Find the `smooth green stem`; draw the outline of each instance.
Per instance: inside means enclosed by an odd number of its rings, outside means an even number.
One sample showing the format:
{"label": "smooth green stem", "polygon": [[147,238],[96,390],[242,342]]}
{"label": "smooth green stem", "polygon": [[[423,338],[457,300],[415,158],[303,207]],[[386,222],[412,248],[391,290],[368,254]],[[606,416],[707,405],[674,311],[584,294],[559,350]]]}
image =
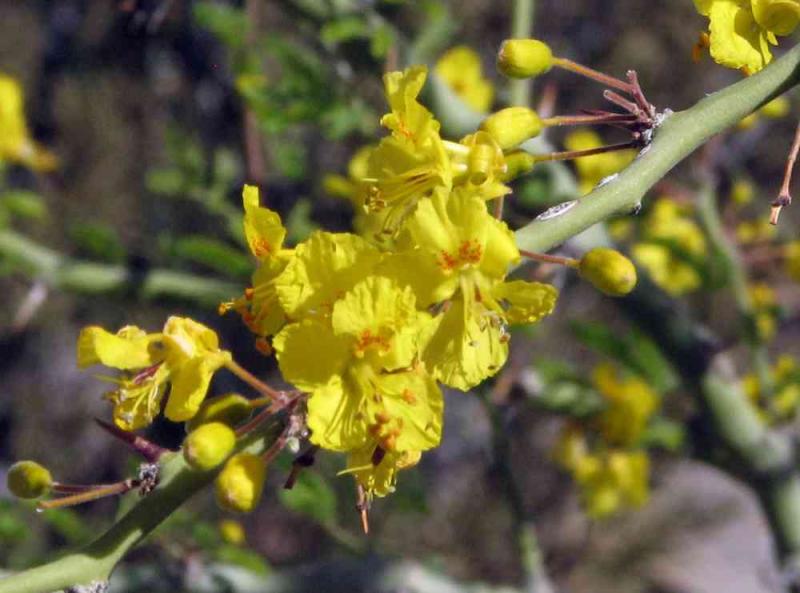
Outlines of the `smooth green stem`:
{"label": "smooth green stem", "polygon": [[800,82],[800,46],[796,46],[780,59],[758,73],[707,97],[688,110],[671,114],[656,131],[651,145],[627,168],[609,182],[574,202],[559,214],[536,219],[516,232],[518,247],[535,252],[547,251],[595,224],[612,216],[626,214],[636,210],[646,192],[678,163],[689,155],[712,136],[732,126],[757,108]]}
{"label": "smooth green stem", "polygon": [[[0,230],[0,259],[5,259],[15,264],[19,272],[44,283],[52,288],[82,294],[104,294],[129,291],[145,299],[169,298],[182,300],[212,307],[242,292],[242,287],[236,284],[172,270],[155,269],[144,272],[141,277],[137,277],[124,266],[111,264],[103,264],[73,259],[40,245],[28,237],[9,229]],[[134,278],[139,284],[132,285]]]}
{"label": "smooth green stem", "polygon": [[[89,584],[94,581],[107,581],[116,565],[130,549],[136,545],[189,498],[213,481],[220,469],[201,472],[188,467],[181,454],[168,454],[161,463],[160,482],[157,488],[139,500],[133,508],[96,540],[81,551],[67,555],[53,562],[21,572],[0,580],[0,593],[48,593],[72,586]],[[262,427],[241,441],[236,450],[259,455],[267,451],[280,435],[283,427],[280,421]]]}
{"label": "smooth green stem", "polygon": [[[531,37],[533,28],[535,8],[535,0],[513,0],[512,11],[512,16],[511,37],[517,39],[523,39]],[[516,79],[510,81],[510,99],[509,103],[514,106],[528,106],[530,102],[532,87],[532,81],[529,79]]]}

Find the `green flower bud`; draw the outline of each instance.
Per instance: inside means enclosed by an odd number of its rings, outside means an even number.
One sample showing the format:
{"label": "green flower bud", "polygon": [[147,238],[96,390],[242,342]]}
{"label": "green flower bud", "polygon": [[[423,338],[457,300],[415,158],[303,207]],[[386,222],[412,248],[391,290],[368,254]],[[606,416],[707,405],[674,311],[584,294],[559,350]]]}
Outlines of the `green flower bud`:
{"label": "green flower bud", "polygon": [[239,453],[229,459],[215,481],[215,491],[217,503],[222,509],[235,512],[246,513],[252,511],[260,500],[266,475],[266,464],[260,456],[247,453]]}
{"label": "green flower bud", "polygon": [[611,296],[623,296],[631,292],[637,283],[637,273],[632,261],[614,249],[600,247],[593,249],[586,253],[580,261],[578,268],[580,276],[588,281],[605,294]]}
{"label": "green flower bud", "polygon": [[200,426],[189,434],[183,442],[183,455],[189,465],[195,469],[204,471],[216,467],[226,459],[233,449],[236,442],[236,436],[233,430],[227,425],[220,422],[210,422]]}
{"label": "green flower bud", "polygon": [[191,432],[203,424],[211,422],[220,422],[233,427],[250,417],[252,410],[248,399],[236,392],[224,395],[206,399],[196,414],[185,425],[187,432]]}
{"label": "green flower bud", "polygon": [[539,40],[531,39],[510,39],[503,42],[497,57],[497,68],[504,75],[511,78],[526,78],[538,76],[548,71],[553,66],[553,55],[549,46]]}
{"label": "green flower bud", "polygon": [[505,182],[513,180],[532,171],[536,161],[532,155],[522,150],[516,150],[506,155],[505,158],[507,167],[506,172],[502,175],[501,180]]}
{"label": "green flower bud", "polygon": [[50,472],[43,466],[33,461],[21,461],[12,465],[9,469],[7,475],[7,483],[9,491],[16,497],[26,499],[33,499],[41,497],[49,491],[53,481]]}
{"label": "green flower bud", "polygon": [[541,131],[543,126],[541,120],[535,111],[525,107],[510,107],[501,110],[489,116],[482,122],[480,129],[490,134],[503,150],[514,148],[523,142],[538,135]]}

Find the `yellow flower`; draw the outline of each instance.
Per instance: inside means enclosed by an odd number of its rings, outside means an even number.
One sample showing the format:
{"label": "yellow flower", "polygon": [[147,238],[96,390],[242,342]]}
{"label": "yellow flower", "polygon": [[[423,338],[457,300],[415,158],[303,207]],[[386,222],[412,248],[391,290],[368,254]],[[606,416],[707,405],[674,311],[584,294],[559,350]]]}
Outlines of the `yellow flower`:
{"label": "yellow flower", "polygon": [[490,82],[484,78],[480,58],[476,52],[465,46],[457,46],[447,51],[437,62],[435,68],[435,73],[446,82],[449,87],[470,107],[477,112],[485,112],[490,108],[494,94],[494,90]]}
{"label": "yellow flower", "polygon": [[592,374],[593,384],[603,397],[607,404],[606,409],[597,416],[598,429],[605,443],[615,446],[629,447],[637,444],[659,403],[659,397],[645,381],[635,377],[623,377],[610,362],[596,366]]}
{"label": "yellow flower", "polygon": [[642,233],[641,241],[633,246],[631,252],[635,260],[647,271],[654,282],[667,292],[676,296],[696,290],[702,284],[702,278],[696,267],[696,263],[704,257],[706,248],[705,238],[701,229],[689,216],[686,208],[667,198],[660,198],[653,205],[641,227]]}
{"label": "yellow flower", "polygon": [[246,540],[246,534],[244,528],[240,522],[230,519],[227,519],[219,521],[218,526],[221,538],[227,543],[238,546],[245,544]]}
{"label": "yellow flower", "polygon": [[114,335],[95,325],[83,329],[78,340],[78,367],[84,368],[98,363],[124,371],[121,378],[111,379],[118,387],[105,396],[114,404],[114,421],[123,430],[135,430],[148,425],[159,412],[162,400],[169,382],[170,390],[164,415],[172,421],[181,422],[192,418],[203,402],[213,373],[230,360],[230,353],[219,348],[218,338],[212,330],[188,318],[169,317],[161,333],[149,334],[133,326],[125,326]]}
{"label": "yellow flower", "polygon": [[57,167],[57,160],[55,156],[31,139],[24,113],[24,98],[22,88],[16,80],[8,76],[0,74],[0,159],[21,164],[36,170],[45,171],[51,171]]}
{"label": "yellow flower", "polygon": [[244,213],[244,234],[251,252],[259,261],[259,265],[252,277],[252,288],[247,290],[244,296],[220,306],[220,312],[224,313],[232,309],[241,315],[244,322],[253,333],[262,338],[274,335],[286,322],[286,315],[280,304],[276,290],[275,280],[286,267],[293,254],[291,250],[284,249],[283,244],[287,232],[278,214],[270,209],[260,206],[259,189],[254,186],[245,185],[242,193]]}
{"label": "yellow flower", "polygon": [[744,179],[739,179],[734,182],[730,192],[730,198],[732,202],[738,206],[742,206],[752,202],[756,189],[751,181]]}
{"label": "yellow flower", "polygon": [[695,0],[695,4],[699,12],[709,18],[710,50],[713,59],[719,64],[736,69],[740,69],[748,75],[759,71],[772,60],[770,45],[777,45],[777,36],[789,35],[794,31],[800,19],[800,2],[794,0]]}
{"label": "yellow flower", "polygon": [[758,220],[744,221],[739,223],[736,228],[736,237],[738,242],[744,245],[768,241],[775,237],[776,233],[776,227],[770,223],[765,219],[756,219]]}
{"label": "yellow flower", "polygon": [[312,233],[309,239],[296,247],[294,256],[283,271],[275,280],[275,288],[281,307],[291,319],[298,320],[312,316],[323,317],[331,314],[335,301],[371,272],[382,257],[377,249],[358,236],[345,233],[330,233],[319,231]]}
{"label": "yellow flower", "polygon": [[748,286],[749,294],[751,299],[755,317],[756,328],[762,340],[769,340],[775,335],[778,305],[777,296],[774,290],[769,284],[762,282],[758,282]]}
{"label": "yellow flower", "polygon": [[[579,158],[574,161],[579,181],[579,187],[582,194],[589,194],[603,179],[624,169],[635,158],[635,150],[623,150]],[[570,151],[586,150],[603,146],[603,142],[600,136],[592,130],[586,129],[581,129],[568,134],[564,142],[566,149]]]}
{"label": "yellow flower", "polygon": [[324,448],[340,451],[356,451],[368,447],[386,452],[422,451],[438,445],[441,433],[442,396],[435,382],[416,361],[418,338],[429,321],[428,315],[417,311],[414,295],[410,288],[401,289],[390,279],[368,276],[334,304],[330,319],[307,320],[287,326],[273,341],[284,379],[311,394],[308,404],[308,425],[312,432],[311,441]]}
{"label": "yellow flower", "polygon": [[379,272],[415,289],[419,307],[434,306],[439,312],[434,319],[422,357],[430,372],[447,385],[466,391],[498,371],[508,357],[506,323],[533,323],[551,312],[558,293],[552,286],[521,281],[503,282],[510,265],[520,259],[513,235],[505,224],[490,216],[483,200],[459,188],[446,200],[440,196],[420,201],[416,211],[407,221],[405,231],[398,241],[400,251],[387,257]]}

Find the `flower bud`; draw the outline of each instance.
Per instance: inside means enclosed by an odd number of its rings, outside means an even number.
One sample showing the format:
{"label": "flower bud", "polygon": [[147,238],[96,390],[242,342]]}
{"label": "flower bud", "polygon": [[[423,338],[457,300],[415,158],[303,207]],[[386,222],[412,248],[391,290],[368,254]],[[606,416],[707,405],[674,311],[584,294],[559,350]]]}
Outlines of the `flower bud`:
{"label": "flower bud", "polygon": [[7,485],[10,492],[16,497],[26,499],[32,499],[40,497],[48,492],[53,482],[50,472],[43,466],[33,461],[21,461],[12,465],[9,469],[7,475]]}
{"label": "flower bud", "polygon": [[247,513],[253,510],[260,500],[266,475],[266,465],[263,459],[259,456],[247,453],[239,453],[228,460],[223,469],[217,477],[215,484],[216,501],[222,509],[235,512]]}
{"label": "flower bud", "polygon": [[226,543],[234,545],[241,545],[245,543],[246,539],[245,531],[241,523],[237,521],[229,519],[223,519],[218,524],[219,531],[222,538]]}
{"label": "flower bud", "polygon": [[187,432],[191,432],[203,424],[211,422],[220,422],[229,426],[234,426],[245,420],[250,416],[252,409],[248,399],[238,393],[231,393],[224,395],[206,399],[198,411],[185,425]]}
{"label": "flower bud", "polygon": [[192,468],[203,471],[211,469],[222,463],[232,451],[236,442],[236,435],[230,427],[220,422],[210,422],[200,426],[189,434],[183,442],[183,454],[186,461]]}
{"label": "flower bud", "polygon": [[759,26],[776,35],[783,36],[791,34],[797,27],[800,22],[800,3],[796,0],[752,0],[752,9],[754,17]]}
{"label": "flower bud", "polygon": [[504,75],[511,78],[526,78],[538,76],[548,71],[553,66],[553,57],[552,52],[548,45],[538,40],[532,39],[510,39],[503,42],[497,57],[497,68]]}
{"label": "flower bud", "polygon": [[505,158],[507,168],[505,172],[500,179],[505,182],[513,180],[532,171],[536,161],[532,155],[522,150],[516,150],[506,155]]}
{"label": "flower bud", "polygon": [[525,107],[509,107],[492,114],[483,121],[480,128],[492,136],[503,150],[511,149],[523,142],[538,135],[543,127],[541,120],[535,111]]}
{"label": "flower bud", "polygon": [[613,249],[600,247],[593,249],[586,253],[580,261],[578,269],[580,276],[592,284],[600,291],[609,296],[623,296],[631,292],[635,286],[637,281],[636,269],[631,261],[619,252]]}

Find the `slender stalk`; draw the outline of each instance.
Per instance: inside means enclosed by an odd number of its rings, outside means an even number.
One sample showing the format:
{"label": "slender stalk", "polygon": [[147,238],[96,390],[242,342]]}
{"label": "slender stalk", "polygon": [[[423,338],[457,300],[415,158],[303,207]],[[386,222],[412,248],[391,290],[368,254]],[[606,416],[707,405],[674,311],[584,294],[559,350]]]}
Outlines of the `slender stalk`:
{"label": "slender stalk", "polygon": [[264,396],[274,400],[281,399],[286,393],[273,388],[259,379],[254,375],[234,361],[231,360],[225,363],[225,368],[255,389]]}
{"label": "slender stalk", "polygon": [[534,163],[544,162],[573,160],[579,158],[600,154],[630,149],[639,146],[638,142],[632,141],[619,143],[593,148],[581,150],[556,152],[547,154],[543,154],[534,156]]}
{"label": "slender stalk", "polygon": [[554,58],[554,65],[584,77],[598,82],[604,86],[614,88],[626,93],[633,93],[633,86],[629,83],[573,61],[566,58]]}
{"label": "slender stalk", "polygon": [[[535,0],[513,0],[512,7],[512,15],[511,34],[512,38],[523,39],[531,37],[533,29],[535,10]],[[510,80],[510,104],[513,106],[529,106],[531,101],[532,83],[530,79]]]}
{"label": "slender stalk", "polygon": [[577,268],[580,262],[573,258],[558,256],[547,254],[536,253],[524,250],[520,250],[520,254],[524,257],[532,260],[541,262],[567,266],[573,268]]}

